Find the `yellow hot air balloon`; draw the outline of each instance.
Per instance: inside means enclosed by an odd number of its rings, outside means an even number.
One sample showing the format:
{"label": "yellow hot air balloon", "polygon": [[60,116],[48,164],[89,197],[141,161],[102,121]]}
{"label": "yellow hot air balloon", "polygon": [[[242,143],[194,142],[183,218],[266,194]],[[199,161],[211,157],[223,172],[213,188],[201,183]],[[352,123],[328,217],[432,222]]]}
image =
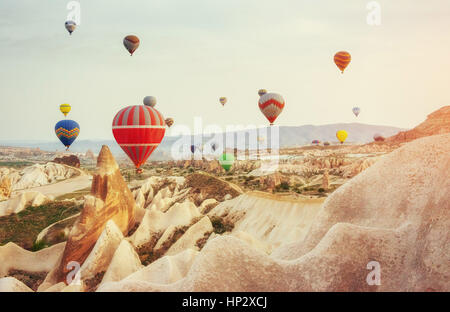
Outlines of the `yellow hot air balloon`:
{"label": "yellow hot air balloon", "polygon": [[343,144],[348,136],[348,133],[344,130],[340,130],[336,132],[336,136],[338,140],[339,140],[341,144]]}
{"label": "yellow hot air balloon", "polygon": [[70,104],[65,103],[60,105],[60,111],[65,115],[63,116],[67,116],[67,114],[71,111],[71,107]]}

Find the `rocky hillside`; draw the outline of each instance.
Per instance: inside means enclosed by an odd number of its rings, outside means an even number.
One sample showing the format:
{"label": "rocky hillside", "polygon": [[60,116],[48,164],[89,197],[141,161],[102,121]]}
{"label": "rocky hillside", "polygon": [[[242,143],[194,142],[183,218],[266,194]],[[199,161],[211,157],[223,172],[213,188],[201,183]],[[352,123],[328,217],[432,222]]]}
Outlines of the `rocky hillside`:
{"label": "rocky hillside", "polygon": [[401,132],[396,135],[391,137],[387,139],[388,142],[393,143],[403,142],[407,142],[423,137],[440,134],[449,133],[450,131],[450,106],[445,106],[430,114],[425,121],[413,129],[406,131]]}
{"label": "rocky hillside", "polygon": [[[133,183],[130,190],[121,183],[116,164],[112,157],[100,162],[93,184],[91,198],[86,200],[81,216],[70,231],[68,243],[61,243],[34,253],[27,252],[11,243],[0,247],[0,260],[2,264],[0,290],[37,291],[450,291],[449,243],[450,213],[450,182],[446,173],[450,171],[450,134],[424,138],[408,143],[382,158],[339,188],[326,199],[288,199],[260,192],[242,193],[235,185],[207,174],[197,173],[188,178],[176,177],[154,177]],[[374,285],[367,282],[374,262],[381,267],[381,280]],[[68,262],[71,254],[79,260],[80,274],[76,277],[74,263]],[[215,196],[218,191],[211,184],[221,185],[220,196]],[[60,276],[61,268],[66,268],[64,279]],[[118,196],[127,202],[118,204]]]}

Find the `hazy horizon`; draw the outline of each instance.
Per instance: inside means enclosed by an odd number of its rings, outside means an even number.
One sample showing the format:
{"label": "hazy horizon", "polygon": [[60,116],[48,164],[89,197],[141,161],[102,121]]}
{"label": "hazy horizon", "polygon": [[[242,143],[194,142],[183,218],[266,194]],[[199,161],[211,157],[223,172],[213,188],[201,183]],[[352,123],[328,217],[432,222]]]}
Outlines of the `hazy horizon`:
{"label": "hazy horizon", "polygon": [[[330,0],[313,2],[292,0],[204,1],[161,0],[152,2],[107,0],[81,1],[81,23],[71,37],[63,27],[68,13],[66,6],[69,1],[3,0],[0,4],[0,63],[1,67],[0,140],[56,140],[54,124],[65,117],[59,112],[59,104],[70,103],[73,108],[68,118],[78,121],[82,129],[77,140],[112,140],[111,123],[115,113],[125,106],[141,104],[143,96],[154,95],[158,100],[157,109],[166,117],[173,117],[176,125],[193,126],[195,117],[201,116],[205,125],[216,125],[224,129],[228,124],[261,126],[268,124],[257,105],[257,90],[262,88],[282,94],[287,105],[275,123],[280,126],[321,125],[358,122],[364,124],[411,128],[424,121],[427,115],[450,102],[450,94],[447,90],[450,69],[449,2],[444,0],[422,3],[403,0],[378,2],[381,6],[381,26],[371,26],[366,23],[368,1],[348,0],[345,4]],[[352,55],[352,61],[343,76],[333,62],[334,52],[347,49]],[[121,40],[128,34],[136,34],[141,40],[141,45],[131,58],[124,48]],[[351,112],[352,106],[360,106],[362,111],[357,119]],[[229,97],[224,108],[218,103],[221,96]]]}

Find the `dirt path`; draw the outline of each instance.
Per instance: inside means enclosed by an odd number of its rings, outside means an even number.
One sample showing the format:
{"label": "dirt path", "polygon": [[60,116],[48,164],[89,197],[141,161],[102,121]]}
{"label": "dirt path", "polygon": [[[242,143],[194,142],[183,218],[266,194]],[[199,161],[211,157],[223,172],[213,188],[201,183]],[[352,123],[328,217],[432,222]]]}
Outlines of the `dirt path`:
{"label": "dirt path", "polygon": [[46,196],[54,196],[55,198],[62,195],[84,189],[91,186],[92,176],[86,174],[82,174],[82,175],[59,182],[52,184],[31,188],[25,190],[13,191],[11,198],[16,196],[25,191],[37,191],[41,193]]}

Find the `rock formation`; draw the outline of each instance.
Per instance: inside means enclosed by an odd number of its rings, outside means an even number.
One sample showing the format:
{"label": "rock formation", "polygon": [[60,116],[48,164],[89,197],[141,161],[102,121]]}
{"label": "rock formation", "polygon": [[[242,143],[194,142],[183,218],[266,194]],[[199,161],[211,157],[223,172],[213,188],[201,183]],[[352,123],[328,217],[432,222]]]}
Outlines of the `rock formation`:
{"label": "rock formation", "polygon": [[74,155],[67,155],[69,156],[58,157],[53,160],[53,162],[66,165],[77,168],[80,168],[80,161],[78,157]]}
{"label": "rock formation", "polygon": [[0,178],[0,201],[5,200],[9,198],[11,193],[11,181],[9,177],[8,176],[4,176],[6,177]]}
{"label": "rock formation", "polygon": [[325,190],[328,190],[329,188],[329,175],[328,170],[325,170],[325,171],[322,178],[322,183],[321,187]]}
{"label": "rock formation", "polygon": [[115,160],[107,146],[103,146],[97,160],[97,172],[94,176],[90,195],[86,197],[85,203],[79,219],[75,224],[70,233],[59,270],[58,281],[65,281],[66,274],[69,272],[66,267],[69,262],[76,261],[82,265],[90,253],[104,229],[108,221],[112,220],[122,233],[125,234],[134,226],[135,220],[135,201],[132,194],[120,173],[119,168]]}
{"label": "rock formation", "polygon": [[386,140],[389,142],[408,142],[422,137],[440,134],[449,133],[450,131],[450,106],[445,106],[430,114],[424,122],[418,125],[418,126],[411,130],[401,132],[396,135],[391,137]]}
{"label": "rock formation", "polygon": [[[372,166],[342,186],[329,197],[314,219],[311,226],[305,230],[303,240],[298,234],[296,240],[289,244],[283,244],[268,256],[263,252],[250,248],[247,243],[232,235],[217,236],[210,240],[195,258],[188,272],[175,283],[168,284],[163,274],[148,276],[138,271],[133,274],[137,280],[126,279],[105,284],[100,290],[105,291],[323,291],[450,291],[450,242],[449,238],[450,218],[450,181],[447,174],[450,170],[450,134],[423,138],[410,143],[385,156]],[[249,229],[256,231],[251,235],[264,241],[271,238],[271,234],[257,231],[260,226],[253,224]],[[381,273],[379,283],[368,283],[368,277],[373,273],[375,264],[380,266]],[[224,202],[215,208],[211,213],[227,210]],[[266,216],[251,219],[247,210],[245,218],[254,220],[270,219]],[[238,208],[239,196],[229,211]],[[157,262],[163,262],[165,257]]]}

